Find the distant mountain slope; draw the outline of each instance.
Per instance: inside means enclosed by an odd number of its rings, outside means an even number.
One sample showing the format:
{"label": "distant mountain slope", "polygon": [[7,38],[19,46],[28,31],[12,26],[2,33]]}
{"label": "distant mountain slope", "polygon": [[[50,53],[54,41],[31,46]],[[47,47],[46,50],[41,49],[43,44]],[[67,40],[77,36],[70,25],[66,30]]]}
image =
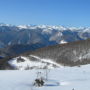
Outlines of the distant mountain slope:
{"label": "distant mountain slope", "polygon": [[[9,64],[6,66],[3,65],[2,68],[3,66],[5,70],[7,66],[8,67],[11,67],[9,68],[13,69],[17,68],[20,69],[24,67],[26,68],[24,68],[25,70],[28,66],[28,68],[32,68],[33,67],[34,69],[34,66],[33,66],[29,64],[31,62],[35,64],[32,64],[36,66],[37,64],[38,63],[42,63],[38,65],[40,65],[44,63],[47,63],[44,65],[48,65],[48,67],[52,66],[55,67],[53,66],[57,67],[57,65],[55,64],[51,64],[51,62],[64,65],[73,66],[88,64],[90,63],[90,39],[86,40],[83,40],[75,42],[65,44],[59,45],[49,46],[44,48],[38,49],[34,51],[25,53],[25,54],[20,55],[16,57],[10,57],[12,58],[5,59],[6,64]],[[30,61],[27,65],[27,58],[29,62],[30,59]],[[17,64],[13,63],[16,62]],[[12,67],[13,65],[14,64],[14,67]],[[42,61],[44,60],[45,62]],[[13,62],[11,63],[8,62]],[[23,57],[25,58],[22,58]]]}
{"label": "distant mountain slope", "polygon": [[0,55],[4,57],[13,56],[21,54],[25,52],[30,51],[43,47],[45,47],[45,45],[41,44],[37,44],[39,43],[35,44],[30,44],[32,45],[26,44],[27,45],[23,44],[18,44],[20,45],[16,44],[18,45],[12,45],[8,46],[5,48],[1,48],[0,51]]}
{"label": "distant mountain slope", "polygon": [[24,56],[27,56],[32,55],[37,56],[41,58],[48,59],[50,59],[58,63],[61,63],[65,65],[71,65],[69,66],[85,64],[90,63],[90,39],[86,40],[83,40],[79,41],[66,44],[60,45],[56,45],[44,48],[39,49],[34,52],[29,53]]}

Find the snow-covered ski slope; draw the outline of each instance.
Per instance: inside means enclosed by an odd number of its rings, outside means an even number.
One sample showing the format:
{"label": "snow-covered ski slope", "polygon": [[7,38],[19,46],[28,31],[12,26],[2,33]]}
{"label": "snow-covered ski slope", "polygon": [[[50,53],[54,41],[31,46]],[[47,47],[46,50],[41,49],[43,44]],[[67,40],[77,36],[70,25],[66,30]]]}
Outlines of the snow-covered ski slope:
{"label": "snow-covered ski slope", "polygon": [[[48,75],[48,82],[46,82],[46,84],[42,87],[34,87],[32,86],[33,80],[36,78],[37,74],[35,74],[39,71],[42,71],[40,72],[44,73],[44,70],[21,70],[23,71],[19,70],[4,70],[0,71],[0,90],[73,90],[74,87],[74,90],[90,90],[90,65],[83,65],[85,66],[77,67],[67,67],[57,68],[50,70],[50,71]],[[58,83],[60,84],[57,84]]]}

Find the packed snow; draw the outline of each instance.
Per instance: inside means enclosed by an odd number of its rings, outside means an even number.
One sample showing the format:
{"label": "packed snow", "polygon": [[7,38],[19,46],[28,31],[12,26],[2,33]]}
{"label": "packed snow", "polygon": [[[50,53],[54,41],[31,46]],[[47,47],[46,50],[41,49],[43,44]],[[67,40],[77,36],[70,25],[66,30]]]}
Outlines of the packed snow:
{"label": "packed snow", "polygon": [[33,86],[33,83],[37,76],[36,72],[37,73],[39,71],[41,71],[43,73],[46,71],[42,69],[40,70],[41,69],[35,70],[22,70],[24,71],[18,70],[6,70],[0,71],[0,90],[90,90],[90,65],[83,65],[85,66],[77,67],[66,67],[54,69],[51,69],[48,74],[48,78],[47,82],[45,82],[44,86],[40,87],[37,87]]}

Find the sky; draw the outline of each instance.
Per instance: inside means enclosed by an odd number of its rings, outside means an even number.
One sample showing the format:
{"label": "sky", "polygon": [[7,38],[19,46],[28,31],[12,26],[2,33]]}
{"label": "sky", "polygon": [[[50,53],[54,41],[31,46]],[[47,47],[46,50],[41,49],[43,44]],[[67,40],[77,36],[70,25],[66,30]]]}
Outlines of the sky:
{"label": "sky", "polygon": [[3,23],[17,25],[25,25],[30,24],[37,25],[41,25],[45,24],[46,25],[55,25],[72,26],[77,26],[75,27],[84,26],[90,26],[90,0],[0,0],[0,23]]}

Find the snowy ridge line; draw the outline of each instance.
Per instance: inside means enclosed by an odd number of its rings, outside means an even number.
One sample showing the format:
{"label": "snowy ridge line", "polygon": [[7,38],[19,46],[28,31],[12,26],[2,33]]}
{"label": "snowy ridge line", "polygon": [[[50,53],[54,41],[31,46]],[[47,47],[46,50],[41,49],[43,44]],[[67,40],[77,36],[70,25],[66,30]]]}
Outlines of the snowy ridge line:
{"label": "snowy ridge line", "polygon": [[82,26],[78,27],[70,27],[59,25],[34,25],[30,24],[26,25],[17,25],[5,24],[1,23],[0,26],[0,27],[4,26],[11,27],[16,27],[20,29],[20,30],[25,29],[37,29],[38,28],[51,30],[56,29],[60,31],[68,30],[75,31],[82,31],[83,29],[83,32],[88,32],[86,31],[90,32],[90,27],[80,27]]}

